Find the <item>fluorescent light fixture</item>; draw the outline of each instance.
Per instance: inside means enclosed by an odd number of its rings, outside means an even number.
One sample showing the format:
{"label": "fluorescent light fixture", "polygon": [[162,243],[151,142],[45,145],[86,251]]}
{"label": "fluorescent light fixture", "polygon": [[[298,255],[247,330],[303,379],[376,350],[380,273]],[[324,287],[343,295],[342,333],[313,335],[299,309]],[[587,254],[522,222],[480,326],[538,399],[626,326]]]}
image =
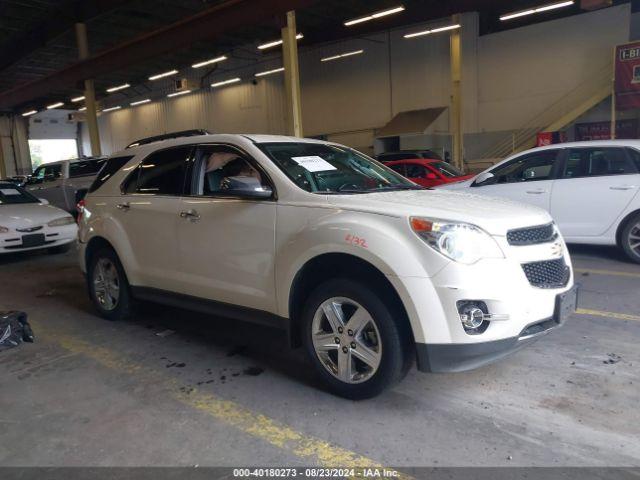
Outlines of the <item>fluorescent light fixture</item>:
{"label": "fluorescent light fixture", "polygon": [[383,17],[404,11],[405,7],[401,5],[397,7],[385,10],[378,12],[362,17],[346,21],[344,23],[345,26],[350,26],[358,24]]}
{"label": "fluorescent light fixture", "polygon": [[573,5],[575,2],[572,0],[570,1],[565,1],[546,5],[539,7],[517,12],[507,14],[500,16],[500,20],[504,21],[525,16],[565,7]]}
{"label": "fluorescent light fixture", "polygon": [[241,81],[241,78],[237,77],[238,78],[235,78],[211,84],[211,87],[219,87],[231,84],[236,83]]}
{"label": "fluorescent light fixture", "polygon": [[87,107],[85,106],[80,108],[77,110],[80,112],[86,111]]}
{"label": "fluorescent light fixture", "polygon": [[285,70],[284,67],[280,67],[282,68],[279,68],[262,72],[257,73],[256,72],[255,77],[260,77],[270,75],[276,73],[281,72]]}
{"label": "fluorescent light fixture", "polygon": [[159,79],[177,74],[178,72],[179,71],[174,69],[166,72],[151,76],[149,78],[150,81],[158,80]]}
{"label": "fluorescent light fixture", "polygon": [[25,117],[35,114],[39,111],[36,110],[32,110],[22,113],[22,116]]}
{"label": "fluorescent light fixture", "polygon": [[451,25],[423,31],[416,32],[404,35],[406,39],[438,33],[446,31],[454,30],[459,28],[462,26],[459,24]]}
{"label": "fluorescent light fixture", "polygon": [[200,68],[204,66],[224,61],[228,59],[229,58],[225,56],[221,56],[212,59],[203,61],[192,65],[192,68]]}
{"label": "fluorescent light fixture", "polygon": [[167,95],[167,97],[173,97],[182,95],[187,94],[191,92],[191,90],[185,90],[183,91],[175,92]]}
{"label": "fluorescent light fixture", "polygon": [[115,106],[102,110],[103,114],[104,113],[121,109],[123,107],[119,106]]}
{"label": "fluorescent light fixture", "polygon": [[58,108],[64,105],[64,103],[63,102],[59,102],[47,106],[46,108],[49,109],[53,109]]}
{"label": "fluorescent light fixture", "polygon": [[151,102],[151,99],[145,99],[143,100],[142,100],[130,103],[130,106],[135,106]]}
{"label": "fluorescent light fixture", "polygon": [[362,50],[353,51],[329,57],[322,58],[320,62],[326,62],[336,60],[343,58],[361,54],[365,51],[361,49]]}
{"label": "fluorescent light fixture", "polygon": [[[260,50],[268,49],[282,44],[283,40],[281,39],[277,40],[260,45],[257,48]],[[299,33],[296,35],[296,39],[299,40],[303,38],[304,38],[303,34]]]}
{"label": "fluorescent light fixture", "polygon": [[79,96],[71,99],[71,102],[76,103],[85,100],[85,96]]}
{"label": "fluorescent light fixture", "polygon": [[111,93],[125,89],[130,87],[130,84],[126,83],[121,85],[112,87],[107,89],[106,91],[109,93]]}

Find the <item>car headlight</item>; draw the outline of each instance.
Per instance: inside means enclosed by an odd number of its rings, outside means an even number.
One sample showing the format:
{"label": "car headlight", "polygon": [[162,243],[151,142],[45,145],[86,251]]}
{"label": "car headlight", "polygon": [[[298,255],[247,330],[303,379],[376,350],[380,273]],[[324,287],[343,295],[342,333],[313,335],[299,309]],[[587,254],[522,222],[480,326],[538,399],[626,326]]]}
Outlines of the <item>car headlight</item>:
{"label": "car headlight", "polygon": [[70,216],[65,216],[67,217],[62,217],[51,221],[46,224],[50,227],[56,227],[68,225],[75,223],[75,220]]}
{"label": "car headlight", "polygon": [[9,229],[7,227],[1,226],[0,227],[0,233],[5,233],[9,232]]}
{"label": "car headlight", "polygon": [[452,260],[465,264],[473,264],[484,258],[504,258],[504,254],[495,240],[486,232],[477,226],[466,223],[446,220],[411,217],[410,222],[412,230],[433,249]]}

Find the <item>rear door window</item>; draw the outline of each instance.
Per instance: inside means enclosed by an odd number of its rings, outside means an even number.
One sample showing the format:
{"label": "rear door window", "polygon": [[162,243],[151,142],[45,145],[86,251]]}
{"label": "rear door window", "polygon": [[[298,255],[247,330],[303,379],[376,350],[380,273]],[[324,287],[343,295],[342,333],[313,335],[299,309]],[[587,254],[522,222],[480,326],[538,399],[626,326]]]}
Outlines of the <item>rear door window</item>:
{"label": "rear door window", "polygon": [[427,171],[427,170],[423,165],[413,164],[408,164],[406,165],[407,169],[407,175],[405,175],[409,178],[422,178],[426,177]]}
{"label": "rear door window", "polygon": [[567,157],[561,177],[565,179],[598,176],[603,176],[620,175],[636,173],[636,169],[632,162],[627,156],[623,148],[608,148],[580,148],[568,150]]}
{"label": "rear door window", "polygon": [[177,196],[183,195],[186,172],[192,148],[188,146],[163,150],[150,155],[142,162],[125,184],[125,193],[132,193],[152,195]]}
{"label": "rear door window", "polygon": [[404,176],[406,176],[406,168],[404,164],[396,164],[394,165],[388,165],[391,169]]}

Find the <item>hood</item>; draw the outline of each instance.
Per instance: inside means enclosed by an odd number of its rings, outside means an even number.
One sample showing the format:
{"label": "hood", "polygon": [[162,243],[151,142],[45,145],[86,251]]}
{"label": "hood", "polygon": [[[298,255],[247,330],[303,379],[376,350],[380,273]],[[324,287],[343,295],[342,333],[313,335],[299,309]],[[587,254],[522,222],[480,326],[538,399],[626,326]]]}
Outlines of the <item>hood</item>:
{"label": "hood", "polygon": [[420,216],[437,219],[450,220],[473,224],[494,235],[503,236],[511,229],[547,224],[552,221],[550,215],[540,208],[499,198],[480,196],[468,193],[444,191],[440,190],[418,190],[346,195],[332,195],[327,198],[329,203],[343,209],[398,216]]}
{"label": "hood", "polygon": [[456,177],[456,181],[434,187],[440,190],[460,190],[469,188],[471,186],[476,175],[470,175],[463,177]]}
{"label": "hood", "polygon": [[28,204],[0,205],[0,225],[6,227],[14,229],[17,228],[25,228],[43,225],[52,220],[71,215],[63,210],[53,206],[39,203],[26,203]]}

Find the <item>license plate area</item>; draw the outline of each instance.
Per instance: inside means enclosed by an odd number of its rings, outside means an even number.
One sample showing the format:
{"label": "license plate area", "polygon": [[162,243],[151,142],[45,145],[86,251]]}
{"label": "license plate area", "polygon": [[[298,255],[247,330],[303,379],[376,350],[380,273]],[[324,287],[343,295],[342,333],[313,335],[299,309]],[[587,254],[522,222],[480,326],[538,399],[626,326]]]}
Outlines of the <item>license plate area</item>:
{"label": "license plate area", "polygon": [[570,290],[556,296],[554,316],[553,318],[556,323],[561,324],[571,315],[576,312],[578,299],[578,286],[574,285]]}
{"label": "license plate area", "polygon": [[45,244],[45,234],[32,234],[30,235],[26,235],[22,236],[22,246],[25,248],[40,246]]}

